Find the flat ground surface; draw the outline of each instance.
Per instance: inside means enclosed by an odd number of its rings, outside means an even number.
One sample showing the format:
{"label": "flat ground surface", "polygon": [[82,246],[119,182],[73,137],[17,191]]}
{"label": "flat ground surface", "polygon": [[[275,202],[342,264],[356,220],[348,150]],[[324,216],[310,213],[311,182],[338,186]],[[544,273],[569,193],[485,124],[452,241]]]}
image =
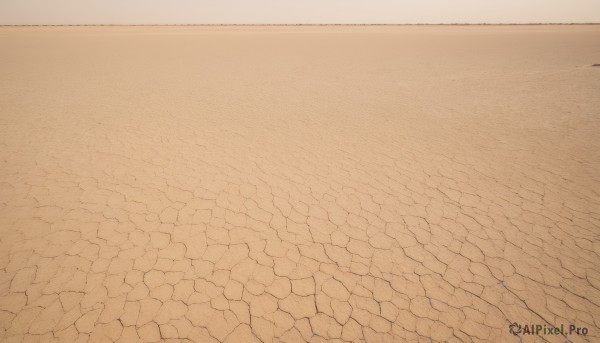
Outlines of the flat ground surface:
{"label": "flat ground surface", "polygon": [[303,341],[432,342],[566,342],[565,336],[512,336],[508,323],[587,327],[588,336],[568,335],[571,342],[600,340],[600,67],[590,66],[600,62],[600,26],[454,27],[80,27],[0,28],[0,341],[151,341],[179,339],[201,342],[299,342]]}

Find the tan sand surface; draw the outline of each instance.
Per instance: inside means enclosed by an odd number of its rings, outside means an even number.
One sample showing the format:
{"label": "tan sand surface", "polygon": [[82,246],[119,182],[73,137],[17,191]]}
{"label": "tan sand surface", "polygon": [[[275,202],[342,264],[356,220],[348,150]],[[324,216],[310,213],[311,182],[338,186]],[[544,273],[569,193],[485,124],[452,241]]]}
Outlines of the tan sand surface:
{"label": "tan sand surface", "polygon": [[[436,342],[599,342],[600,334],[600,67],[600,26],[314,27],[0,27],[0,341],[121,342],[178,340],[200,342],[301,342],[305,341]],[[588,336],[511,335],[507,327],[509,323],[586,326]]]}

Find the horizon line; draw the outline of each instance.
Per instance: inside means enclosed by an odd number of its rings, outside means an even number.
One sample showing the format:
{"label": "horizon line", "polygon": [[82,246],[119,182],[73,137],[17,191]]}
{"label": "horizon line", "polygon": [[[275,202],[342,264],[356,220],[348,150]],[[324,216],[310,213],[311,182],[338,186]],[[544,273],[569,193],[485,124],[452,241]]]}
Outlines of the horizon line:
{"label": "horizon line", "polygon": [[587,23],[573,22],[549,22],[515,23],[463,23],[457,22],[455,23],[226,23],[194,24],[190,23],[172,24],[0,24],[0,27],[21,27],[25,26],[44,27],[49,26],[53,27],[62,26],[516,26],[539,25],[600,25],[600,22],[591,22]]}

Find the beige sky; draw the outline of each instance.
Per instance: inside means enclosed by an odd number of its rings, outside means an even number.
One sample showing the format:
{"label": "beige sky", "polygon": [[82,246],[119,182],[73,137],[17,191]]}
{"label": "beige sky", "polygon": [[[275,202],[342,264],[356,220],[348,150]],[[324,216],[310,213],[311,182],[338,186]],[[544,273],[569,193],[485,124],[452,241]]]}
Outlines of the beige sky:
{"label": "beige sky", "polygon": [[249,23],[469,23],[593,22],[600,22],[600,0],[252,0],[51,0],[0,0],[0,24],[164,24]]}

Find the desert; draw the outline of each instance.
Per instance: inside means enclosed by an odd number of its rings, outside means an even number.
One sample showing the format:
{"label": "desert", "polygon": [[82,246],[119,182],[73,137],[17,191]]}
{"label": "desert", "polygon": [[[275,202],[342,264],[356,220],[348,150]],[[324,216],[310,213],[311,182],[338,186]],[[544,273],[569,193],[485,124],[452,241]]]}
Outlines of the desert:
{"label": "desert", "polygon": [[[600,25],[520,25],[238,26],[0,26],[0,341],[9,342],[454,342],[597,342],[600,335],[600,67]],[[510,324],[545,326],[551,334],[514,336]],[[565,325],[564,333],[549,329]]]}

